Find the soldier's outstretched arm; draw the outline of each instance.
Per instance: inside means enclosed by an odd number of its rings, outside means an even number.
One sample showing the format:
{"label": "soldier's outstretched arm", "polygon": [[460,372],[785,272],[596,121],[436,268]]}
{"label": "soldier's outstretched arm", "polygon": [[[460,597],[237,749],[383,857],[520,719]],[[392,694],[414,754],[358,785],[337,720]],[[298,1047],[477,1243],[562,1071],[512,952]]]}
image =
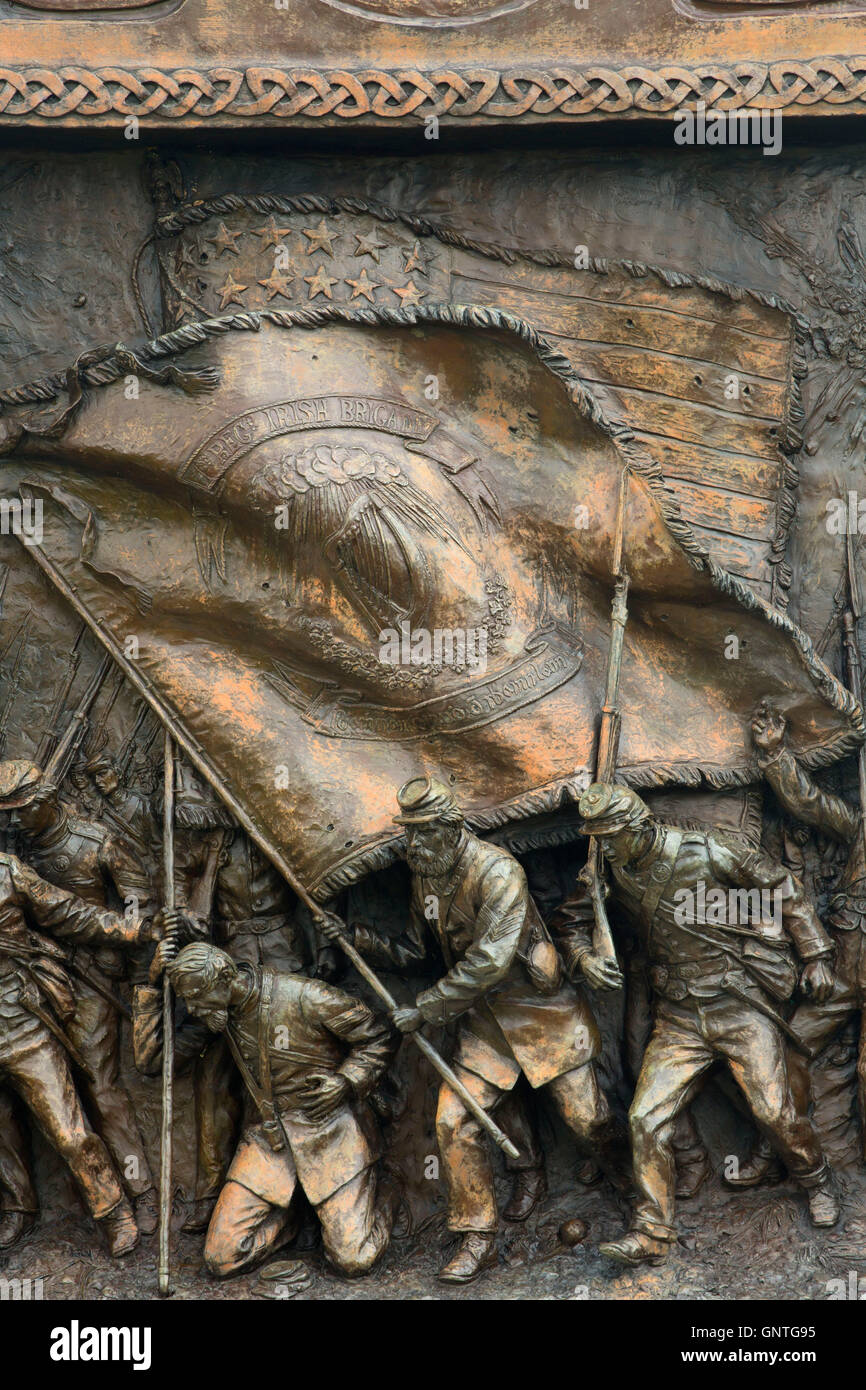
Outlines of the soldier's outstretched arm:
{"label": "soldier's outstretched arm", "polygon": [[372,964],[404,973],[425,960],[428,952],[428,938],[424,915],[424,907],[413,884],[407,929],[399,935],[389,936],[365,924],[355,924],[352,929],[354,947]]}
{"label": "soldier's outstretched arm", "polygon": [[152,939],[149,926],[136,917],[129,918],[95,907],[63,889],[47,882],[27,866],[13,856],[9,856],[9,870],[17,901],[27,916],[40,927],[57,936],[84,942],[102,942],[119,945],[133,945]]}
{"label": "soldier's outstretched arm", "polygon": [[767,758],[759,758],[759,766],[782,807],[793,817],[845,843],[850,843],[858,832],[858,817],[855,811],[840,797],[821,789],[800,765],[787,748],[782,748]]}
{"label": "soldier's outstretched arm", "polygon": [[151,918],[155,909],[151,885],[145,867],[133,847],[116,836],[109,836],[100,847],[99,860],[103,876],[114,889],[124,904],[134,900],[136,904],[135,914],[143,918]]}
{"label": "soldier's outstretched arm", "polygon": [[418,995],[415,1007],[427,1023],[444,1024],[466,1012],[488,990],[505,978],[514,962],[529,904],[528,890],[524,872],[516,861],[499,862],[489,870],[483,882],[483,900],[478,915],[479,933],[463,957],[434,986]]}

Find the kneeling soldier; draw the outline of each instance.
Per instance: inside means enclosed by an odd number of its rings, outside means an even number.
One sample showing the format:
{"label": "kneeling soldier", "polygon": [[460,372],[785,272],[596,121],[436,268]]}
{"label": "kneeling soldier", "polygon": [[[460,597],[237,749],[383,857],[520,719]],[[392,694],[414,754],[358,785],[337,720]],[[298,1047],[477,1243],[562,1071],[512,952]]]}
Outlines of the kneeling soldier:
{"label": "kneeling soldier", "polygon": [[[223,1032],[262,1120],[245,1128],[206,1232],[205,1261],[211,1273],[222,1278],[247,1269],[276,1247],[289,1224],[289,1205],[299,1184],[319,1217],[326,1256],[346,1275],[366,1274],[388,1246],[392,1222],[391,1199],[377,1202],[378,1133],[365,1101],[392,1058],[395,1040],[386,1022],[379,1021],[359,999],[320,981],[233,960],[226,952],[205,942],[186,945],[167,967],[171,983],[193,1017],[177,1031],[177,1064],[199,1055],[210,1034]],[[135,1062],[143,1072],[155,1072],[161,1064],[161,994],[155,983],[173,949],[179,914],[162,914],[170,936],[155,952],[151,975],[153,986],[138,988],[134,1016]]]}

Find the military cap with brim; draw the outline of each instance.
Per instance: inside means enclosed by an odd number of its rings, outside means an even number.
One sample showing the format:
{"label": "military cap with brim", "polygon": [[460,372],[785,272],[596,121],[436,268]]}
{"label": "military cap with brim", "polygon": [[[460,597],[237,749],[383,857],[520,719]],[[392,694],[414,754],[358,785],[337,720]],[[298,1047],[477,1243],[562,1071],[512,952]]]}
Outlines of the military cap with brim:
{"label": "military cap with brim", "polygon": [[579,828],[582,834],[600,836],[611,835],[640,824],[651,818],[651,812],[636,792],[627,787],[609,783],[592,783],[582,794],[579,800],[578,807],[582,820]]}
{"label": "military cap with brim", "polygon": [[409,780],[400,787],[397,797],[402,814],[393,817],[394,821],[401,824],[410,824],[431,822],[439,818],[443,813],[459,809],[451,792],[443,783],[434,777],[417,777]]}
{"label": "military cap with brim", "polygon": [[0,810],[13,810],[24,806],[33,800],[37,790],[43,783],[43,772],[36,763],[23,759],[0,761]]}

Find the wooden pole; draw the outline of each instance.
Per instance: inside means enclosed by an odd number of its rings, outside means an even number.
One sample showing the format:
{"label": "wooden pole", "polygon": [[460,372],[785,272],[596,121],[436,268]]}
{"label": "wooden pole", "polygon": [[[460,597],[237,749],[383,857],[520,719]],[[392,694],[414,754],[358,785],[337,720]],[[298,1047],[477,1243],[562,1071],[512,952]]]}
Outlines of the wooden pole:
{"label": "wooden pole", "polygon": [[[173,996],[168,974],[163,973],[162,1021],[163,1027],[162,1107],[160,1157],[160,1192],[158,1278],[160,1296],[167,1296],[172,1292],[170,1280],[170,1221],[172,1202],[172,1161],[174,1037]],[[171,734],[166,730],[164,740],[163,872],[164,876],[164,906],[168,911],[175,908],[174,857],[174,746]]]}

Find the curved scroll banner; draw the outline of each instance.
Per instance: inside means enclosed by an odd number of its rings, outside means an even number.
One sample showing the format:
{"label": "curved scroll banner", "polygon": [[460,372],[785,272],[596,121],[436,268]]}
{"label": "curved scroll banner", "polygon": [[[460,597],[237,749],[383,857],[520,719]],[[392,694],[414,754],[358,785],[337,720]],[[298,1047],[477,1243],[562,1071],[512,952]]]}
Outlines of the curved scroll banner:
{"label": "curved scroll banner", "polygon": [[314,314],[266,313],[191,324],[147,347],[162,362],[185,344],[182,366],[218,368],[219,386],[191,402],[176,389],[141,379],[138,399],[127,399],[128,353],[94,367],[83,405],[58,441],[26,435],[5,467],[6,481],[44,504],[44,540],[30,550],[173,727],[198,765],[241,806],[252,833],[321,897],[393,859],[399,845],[392,818],[396,786],[422,769],[452,785],[481,829],[557,810],[575,797],[592,773],[608,646],[612,538],[622,469],[630,467],[626,548],[631,610],[622,677],[623,728],[619,775],[637,786],[738,786],[754,780],[747,721],[757,699],[768,693],[789,712],[804,763],[819,767],[847,754],[863,737],[861,708],[817,659],[805,634],[709,559],[631,433],[611,425],[564,357],[520,319],[463,305],[387,314],[334,307]]}
{"label": "curved scroll banner", "polygon": [[359,17],[404,25],[426,27],[453,26],[476,23],[524,10],[535,4],[537,0],[323,0],[331,7]]}

